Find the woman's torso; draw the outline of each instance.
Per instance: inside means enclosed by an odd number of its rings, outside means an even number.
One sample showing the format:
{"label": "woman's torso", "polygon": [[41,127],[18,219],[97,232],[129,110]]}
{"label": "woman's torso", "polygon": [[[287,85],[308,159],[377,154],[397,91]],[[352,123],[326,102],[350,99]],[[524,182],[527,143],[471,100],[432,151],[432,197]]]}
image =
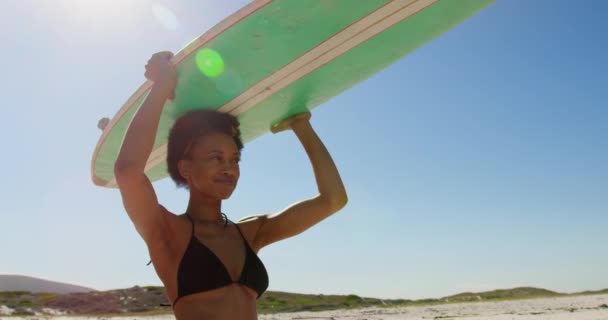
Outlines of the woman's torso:
{"label": "woman's torso", "polygon": [[255,226],[254,221],[236,224],[230,222],[226,225],[194,225],[188,217],[169,214],[168,223],[172,233],[168,240],[148,245],[154,266],[158,275],[165,286],[169,300],[174,303],[173,307],[177,320],[198,319],[257,319],[256,302],[257,297],[266,288],[268,281],[265,268],[257,256],[258,249],[253,244]]}

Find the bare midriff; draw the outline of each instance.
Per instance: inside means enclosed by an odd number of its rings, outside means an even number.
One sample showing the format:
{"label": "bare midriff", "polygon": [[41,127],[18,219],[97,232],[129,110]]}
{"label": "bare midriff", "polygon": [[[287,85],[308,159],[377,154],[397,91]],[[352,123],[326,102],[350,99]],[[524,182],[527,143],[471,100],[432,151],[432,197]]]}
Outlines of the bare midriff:
{"label": "bare midriff", "polygon": [[235,283],[228,286],[213,290],[185,296],[179,299],[174,307],[174,313],[177,320],[232,320],[236,319],[247,320],[257,320],[257,308],[256,303],[257,293],[251,289]]}

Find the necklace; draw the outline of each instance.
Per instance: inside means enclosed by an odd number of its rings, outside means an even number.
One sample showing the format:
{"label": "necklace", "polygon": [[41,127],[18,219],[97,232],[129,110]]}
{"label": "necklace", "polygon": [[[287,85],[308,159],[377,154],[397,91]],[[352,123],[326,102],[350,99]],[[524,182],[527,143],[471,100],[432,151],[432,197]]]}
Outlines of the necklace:
{"label": "necklace", "polygon": [[[226,214],[222,212],[221,214],[222,216],[221,220],[211,221],[198,221],[199,223],[210,224],[220,224],[220,223],[224,225],[226,228],[229,220],[226,215]],[[189,217],[192,222],[194,222],[194,218],[193,220],[186,212],[186,216]]]}

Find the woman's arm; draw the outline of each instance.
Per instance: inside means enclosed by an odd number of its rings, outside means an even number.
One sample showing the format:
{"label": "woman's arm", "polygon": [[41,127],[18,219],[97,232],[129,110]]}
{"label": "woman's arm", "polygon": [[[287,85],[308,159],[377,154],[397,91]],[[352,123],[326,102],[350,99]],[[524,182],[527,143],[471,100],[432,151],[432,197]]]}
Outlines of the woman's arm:
{"label": "woman's arm", "polygon": [[145,174],[145,165],[152,151],[161,112],[167,99],[172,97],[176,79],[175,72],[169,60],[173,54],[165,52],[154,54],[146,67],[146,77],[155,82],[150,92],[135,115],[124,139],[119,155],[115,164],[115,177],[122,196],[124,206],[130,218],[143,239],[148,243],[167,237],[168,226],[167,222],[168,212],[158,204],[158,200],[151,183]]}
{"label": "woman's arm", "polygon": [[150,92],[135,115],[126,133],[119,155],[115,164],[115,169],[119,174],[128,171],[132,171],[143,172],[147,161],[152,151],[155,137],[159,122],[161,112],[166,101],[173,93],[175,85],[175,72],[170,64],[169,60],[173,54],[166,52],[161,52],[154,54],[146,66],[146,77],[154,82]]}
{"label": "woman's arm", "polygon": [[269,244],[301,233],[344,207],[347,202],[347,194],[339,173],[330,154],[310,124],[310,112],[288,119],[272,129],[274,133],[289,129],[295,133],[305,150],[311,162],[317,184],[319,194],[312,198],[294,204],[283,211],[278,213],[259,217],[259,227],[254,242],[258,249]]}

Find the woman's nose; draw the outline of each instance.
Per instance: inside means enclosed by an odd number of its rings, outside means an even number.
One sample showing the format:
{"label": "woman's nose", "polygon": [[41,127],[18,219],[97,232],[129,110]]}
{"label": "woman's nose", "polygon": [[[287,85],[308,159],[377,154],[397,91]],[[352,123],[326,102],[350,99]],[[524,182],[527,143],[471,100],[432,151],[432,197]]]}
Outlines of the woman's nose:
{"label": "woman's nose", "polygon": [[225,174],[234,174],[234,173],[238,168],[238,164],[236,164],[231,161],[223,161],[222,164],[222,172]]}

